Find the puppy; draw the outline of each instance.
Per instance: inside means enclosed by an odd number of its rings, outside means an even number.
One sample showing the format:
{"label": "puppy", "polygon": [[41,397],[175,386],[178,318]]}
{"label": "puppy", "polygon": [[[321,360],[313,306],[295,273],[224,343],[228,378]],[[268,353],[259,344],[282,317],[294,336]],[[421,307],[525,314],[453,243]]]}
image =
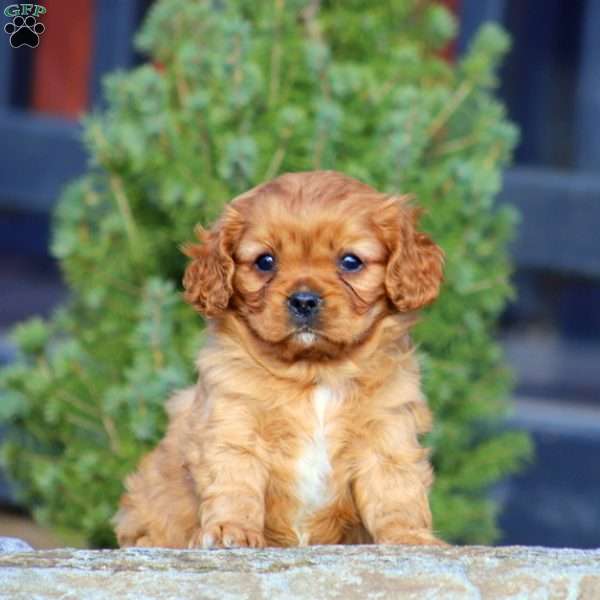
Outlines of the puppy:
{"label": "puppy", "polygon": [[334,171],[287,173],[234,199],[211,231],[198,230],[199,243],[183,247],[190,261],[184,276],[185,299],[208,320],[209,338],[198,358],[198,385],[175,395],[167,405],[170,421],[166,436],[128,479],[115,524],[120,546],[215,547],[365,543],[436,544],[428,501],[432,475],[427,451],[419,446],[418,436],[430,429],[431,417],[420,388],[419,371],[408,334],[417,310],[436,299],[442,278],[443,251],[416,228],[418,212],[404,197],[387,196],[360,182]]}

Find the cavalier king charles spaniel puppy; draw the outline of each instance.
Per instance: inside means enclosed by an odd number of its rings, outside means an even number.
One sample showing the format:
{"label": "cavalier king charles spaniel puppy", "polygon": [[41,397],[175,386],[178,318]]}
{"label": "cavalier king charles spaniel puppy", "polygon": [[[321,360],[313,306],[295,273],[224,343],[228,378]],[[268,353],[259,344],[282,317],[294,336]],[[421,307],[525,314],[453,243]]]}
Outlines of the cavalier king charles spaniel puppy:
{"label": "cavalier king charles spaniel puppy", "polygon": [[196,386],[176,393],[167,406],[170,422],[165,437],[126,480],[126,490],[114,519],[119,545],[185,548],[289,546],[313,544],[381,543],[386,544],[441,544],[433,533],[428,493],[433,478],[427,450],[420,446],[419,435],[429,430],[432,419],[420,387],[419,368],[408,333],[419,309],[436,299],[442,279],[443,253],[437,245],[417,228],[418,211],[405,196],[388,196],[350,177],[330,170],[284,174],[233,199],[211,231],[197,229],[198,242],[183,247],[190,260],[184,275],[185,300],[207,319],[209,336],[197,359],[199,378]]}

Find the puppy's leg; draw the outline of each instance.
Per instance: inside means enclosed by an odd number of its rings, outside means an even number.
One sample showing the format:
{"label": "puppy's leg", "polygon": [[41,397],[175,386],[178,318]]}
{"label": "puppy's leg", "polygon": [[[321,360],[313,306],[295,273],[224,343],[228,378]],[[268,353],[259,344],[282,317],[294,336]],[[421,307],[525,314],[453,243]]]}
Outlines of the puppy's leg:
{"label": "puppy's leg", "polygon": [[264,547],[265,494],[268,471],[266,464],[266,452],[263,441],[257,432],[257,425],[247,406],[247,399],[241,401],[222,398],[213,402],[213,409],[206,433],[203,462],[196,470],[191,464],[192,473],[200,500],[200,528],[195,535],[191,545],[206,547]]}
{"label": "puppy's leg", "polygon": [[431,478],[429,466],[415,466],[411,469],[405,465],[381,464],[375,459],[371,461],[370,473],[365,473],[357,478],[354,484],[354,495],[363,521],[375,543],[388,544],[413,544],[440,545],[445,543],[435,537],[432,531],[432,520],[427,496],[428,482]]}
{"label": "puppy's leg", "polygon": [[[415,406],[411,410],[395,415],[381,424],[356,452],[356,474],[353,484],[353,494],[363,522],[375,542],[383,544],[411,544],[444,545],[432,532],[432,519],[428,499],[428,492],[433,479],[432,470],[427,457],[429,452],[418,445],[415,423]],[[428,415],[427,408],[423,405],[422,410]]]}

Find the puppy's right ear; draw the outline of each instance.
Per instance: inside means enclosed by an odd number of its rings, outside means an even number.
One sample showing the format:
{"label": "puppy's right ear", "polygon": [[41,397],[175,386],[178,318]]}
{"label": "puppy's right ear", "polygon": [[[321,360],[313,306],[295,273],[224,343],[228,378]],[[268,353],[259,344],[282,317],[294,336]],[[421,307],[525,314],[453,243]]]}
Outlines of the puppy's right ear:
{"label": "puppy's right ear", "polygon": [[205,317],[217,317],[226,310],[233,292],[233,277],[235,269],[233,254],[243,231],[244,223],[241,214],[232,207],[228,207],[222,217],[209,232],[200,226],[196,226],[195,233],[200,242],[196,244],[192,243],[186,244],[182,247],[182,252],[192,259],[185,270],[183,282],[185,300]]}

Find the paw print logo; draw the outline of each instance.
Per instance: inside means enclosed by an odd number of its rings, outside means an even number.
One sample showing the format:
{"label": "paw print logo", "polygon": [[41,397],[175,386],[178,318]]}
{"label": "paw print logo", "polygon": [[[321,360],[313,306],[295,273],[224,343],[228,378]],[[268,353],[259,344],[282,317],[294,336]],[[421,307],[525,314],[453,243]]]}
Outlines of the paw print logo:
{"label": "paw print logo", "polygon": [[24,45],[34,48],[39,45],[39,37],[45,30],[45,26],[37,20],[34,16],[30,15],[25,18],[21,16],[15,16],[11,23],[7,23],[4,28],[5,32],[10,35],[10,43],[13,48],[17,48]]}

